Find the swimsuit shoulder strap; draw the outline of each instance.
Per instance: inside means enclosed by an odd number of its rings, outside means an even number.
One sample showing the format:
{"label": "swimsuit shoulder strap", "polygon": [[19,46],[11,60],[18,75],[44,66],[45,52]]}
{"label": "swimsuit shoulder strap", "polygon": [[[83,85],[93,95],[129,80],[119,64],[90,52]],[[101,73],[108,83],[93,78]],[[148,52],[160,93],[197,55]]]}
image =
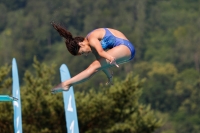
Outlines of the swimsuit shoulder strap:
{"label": "swimsuit shoulder strap", "polygon": [[[104,28],[106,33],[105,33],[104,37],[110,36],[114,36],[113,35],[107,28]],[[86,38],[88,38],[90,35],[95,29],[93,30],[87,34]]]}
{"label": "swimsuit shoulder strap", "polygon": [[106,32],[105,35],[106,36],[114,35],[106,28],[104,28]]}

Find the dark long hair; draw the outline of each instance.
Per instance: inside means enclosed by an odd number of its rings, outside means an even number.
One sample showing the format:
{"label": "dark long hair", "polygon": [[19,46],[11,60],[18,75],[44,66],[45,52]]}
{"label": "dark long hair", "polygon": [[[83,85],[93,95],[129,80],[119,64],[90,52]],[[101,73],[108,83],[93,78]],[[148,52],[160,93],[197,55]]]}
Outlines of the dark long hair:
{"label": "dark long hair", "polygon": [[68,31],[62,26],[59,24],[54,23],[56,22],[51,22],[51,23],[55,30],[57,30],[60,35],[61,36],[65,38],[65,43],[68,50],[71,54],[75,56],[76,55],[78,55],[78,50],[79,52],[80,46],[78,44],[79,42],[83,42],[84,41],[84,37],[75,37],[73,38],[72,34]]}

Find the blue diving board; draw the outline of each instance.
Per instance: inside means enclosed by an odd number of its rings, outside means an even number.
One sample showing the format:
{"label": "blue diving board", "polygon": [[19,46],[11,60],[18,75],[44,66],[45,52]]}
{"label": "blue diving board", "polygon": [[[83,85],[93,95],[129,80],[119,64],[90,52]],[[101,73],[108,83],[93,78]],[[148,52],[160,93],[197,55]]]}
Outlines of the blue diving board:
{"label": "blue diving board", "polygon": [[12,97],[8,95],[0,95],[0,102],[3,101],[17,101],[18,99],[14,97]]}

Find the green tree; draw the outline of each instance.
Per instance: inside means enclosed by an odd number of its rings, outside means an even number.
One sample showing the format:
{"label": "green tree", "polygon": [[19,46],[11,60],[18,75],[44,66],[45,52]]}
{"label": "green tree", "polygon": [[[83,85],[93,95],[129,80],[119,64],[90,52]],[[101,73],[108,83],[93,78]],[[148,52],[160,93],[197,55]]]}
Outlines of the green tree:
{"label": "green tree", "polygon": [[[100,132],[119,133],[128,132],[132,133],[143,132],[149,133],[153,131],[162,125],[161,120],[155,116],[155,112],[151,110],[150,106],[144,105],[139,103],[139,99],[142,92],[142,88],[144,80],[141,80],[137,77],[133,77],[133,74],[129,74],[124,81],[116,80],[115,82],[116,84],[110,87],[99,87],[103,90],[96,91],[92,89],[88,92],[76,92],[75,94],[77,101],[77,106],[79,121],[80,131],[85,133],[96,132]],[[62,132],[66,132],[65,114],[64,111],[62,93],[53,96],[50,92],[50,88],[52,88],[52,84],[54,79],[55,73],[54,69],[55,65],[48,66],[43,63],[41,63],[34,57],[34,62],[32,70],[27,70],[24,75],[24,82],[21,88],[22,113],[23,131],[32,133],[39,132],[43,133],[50,132],[58,133]],[[11,132],[13,131],[12,120],[12,108],[11,103],[4,103],[0,110],[4,113],[1,113],[2,118],[0,123],[2,133],[9,131]],[[11,81],[6,79],[3,84],[8,84],[8,82],[10,86]],[[0,70],[4,71],[8,69],[10,68],[7,66]],[[2,77],[5,77],[9,71],[5,71]],[[5,112],[5,108],[7,109]]]}
{"label": "green tree", "polygon": [[1,32],[4,28],[6,24],[7,18],[7,9],[4,4],[1,4],[0,2],[0,9],[1,15],[0,13],[0,18],[2,21],[0,24],[0,30]]}
{"label": "green tree", "polygon": [[200,100],[199,101],[200,92],[199,87],[200,89],[200,76],[198,72],[197,74],[197,71],[193,69],[188,69],[184,71],[178,76],[178,80],[176,85],[175,92],[174,92],[178,98],[182,101],[180,106],[179,107],[178,111],[174,114],[172,119],[176,121],[177,122],[176,127],[177,127],[176,130],[182,132],[180,133],[185,133],[189,132],[191,133],[195,133],[200,131],[199,125],[200,121],[199,119],[200,115],[199,116],[200,112],[199,104]]}
{"label": "green tree", "polygon": [[142,96],[142,100],[144,103],[151,104],[151,105],[153,109],[157,109],[164,112],[169,111],[173,111],[177,110],[179,106],[177,104],[174,100],[178,100],[174,97],[173,93],[169,93],[172,92],[173,92],[174,89],[175,79],[177,75],[177,69],[173,64],[169,63],[164,63],[156,62],[150,63],[146,62],[142,62],[135,65],[135,71],[137,74],[140,73],[142,77],[146,77],[147,79],[147,83],[146,81],[144,92]]}
{"label": "green tree", "polygon": [[88,93],[80,92],[76,92],[77,103],[77,107],[79,119],[80,132],[85,133],[94,133],[92,132],[103,133],[107,132],[112,133],[136,133],[140,132],[149,133],[153,132],[162,125],[161,120],[155,116],[154,111],[150,109],[150,106],[144,105],[139,102],[139,99],[141,94],[144,81],[139,79],[138,76],[134,77],[133,78],[133,74],[129,74],[126,79],[122,81],[116,80],[114,85],[109,88],[105,88],[99,87],[103,90],[95,91],[92,88]]}
{"label": "green tree", "polygon": [[[12,115],[13,113],[12,106],[12,102],[0,102],[0,125],[1,129],[0,127],[0,132],[3,133],[9,132],[12,133],[13,131]],[[0,95],[12,95],[11,89],[12,81],[10,77],[8,76],[10,73],[11,66],[7,65],[3,65],[5,66],[0,67]]]}
{"label": "green tree", "polygon": [[36,58],[34,58],[34,65],[33,63],[34,71],[32,72],[27,70],[24,76],[24,83],[21,89],[22,105],[23,131],[32,133],[39,132],[43,133],[48,132],[54,132],[56,133],[65,132],[65,120],[64,111],[61,94],[55,95],[53,96],[50,92],[50,88],[52,88],[52,84],[54,77],[55,73],[54,69],[55,65],[48,66],[42,63],[38,62]]}

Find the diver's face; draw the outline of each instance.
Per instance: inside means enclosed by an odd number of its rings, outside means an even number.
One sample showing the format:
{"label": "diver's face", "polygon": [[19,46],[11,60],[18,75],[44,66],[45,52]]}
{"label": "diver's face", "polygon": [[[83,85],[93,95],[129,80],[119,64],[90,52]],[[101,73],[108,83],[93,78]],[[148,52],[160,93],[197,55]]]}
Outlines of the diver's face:
{"label": "diver's face", "polygon": [[79,55],[86,55],[87,56],[91,51],[91,46],[90,48],[89,44],[87,40],[82,41],[84,42],[79,42],[80,48],[78,54]]}

